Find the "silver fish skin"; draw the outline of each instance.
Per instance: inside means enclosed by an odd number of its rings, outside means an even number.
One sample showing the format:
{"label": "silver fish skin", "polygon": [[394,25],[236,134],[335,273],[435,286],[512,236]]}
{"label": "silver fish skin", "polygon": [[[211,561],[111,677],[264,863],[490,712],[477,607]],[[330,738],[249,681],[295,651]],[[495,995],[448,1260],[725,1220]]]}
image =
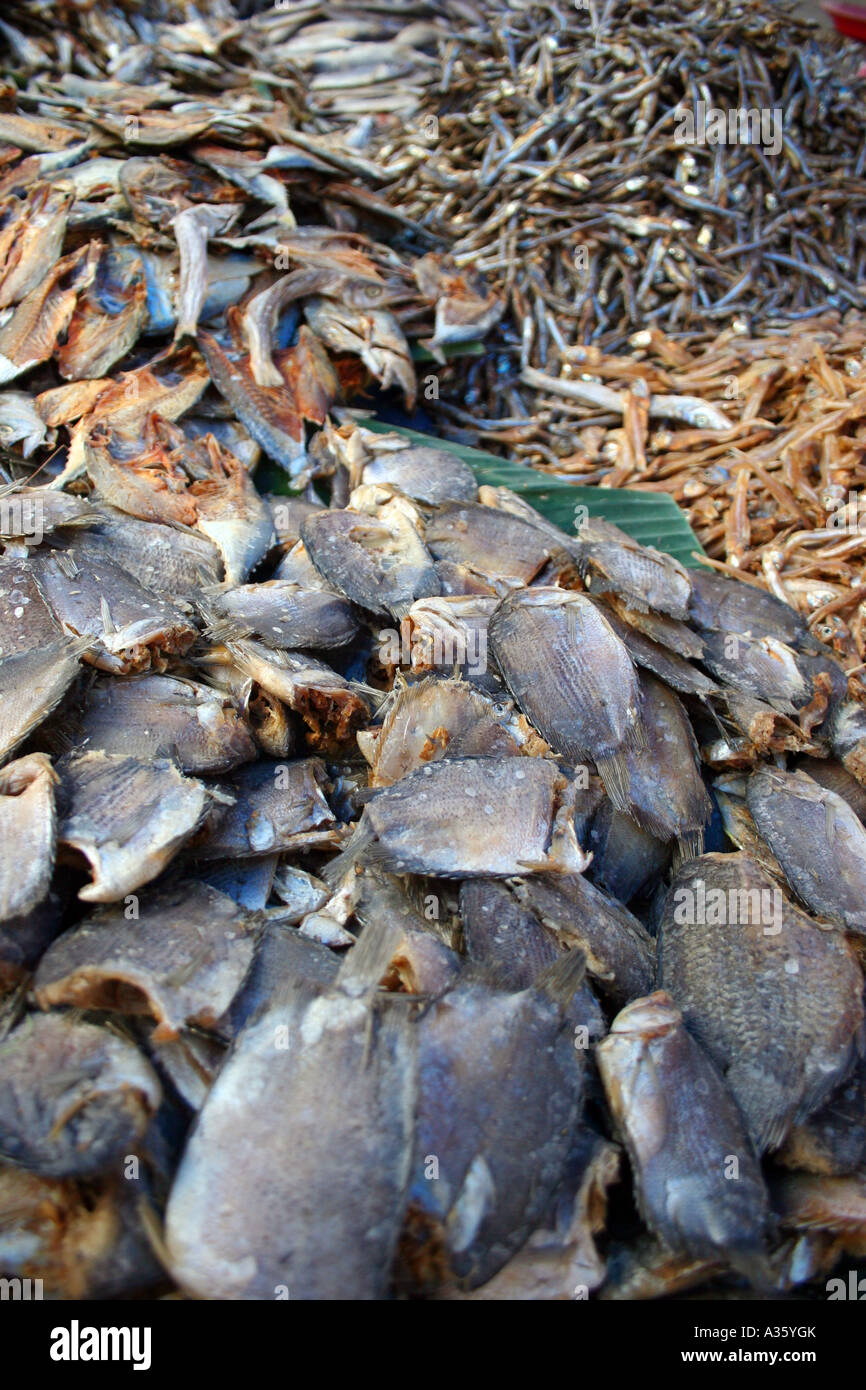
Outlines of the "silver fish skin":
{"label": "silver fish skin", "polygon": [[712,805],[701,776],[697,745],[687,714],[676,695],[661,682],[643,673],[640,678],[641,694],[641,720],[646,733],[646,747],[623,751],[627,788],[627,812],[641,828],[664,841],[676,839],[685,855],[702,852],[705,829],[712,812]]}
{"label": "silver fish skin", "polygon": [[6,760],[15,750],[48,716],[56,708],[80,673],[80,660],[91,648],[91,640],[62,637],[43,646],[6,656],[0,664],[0,763]]}
{"label": "silver fish skin", "polygon": [[90,643],[85,659],[104,670],[120,675],[147,668],[151,663],[154,651],[183,654],[195,638],[195,628],[182,610],[143,586],[111,559],[95,560],[87,554],[71,548],[34,560],[38,582],[57,618],[64,628],[77,636],[88,636]]}
{"label": "silver fish skin", "polygon": [[228,632],[234,624],[238,630],[257,637],[268,645],[279,649],[324,650],[347,645],[358,632],[359,625],[346,597],[321,589],[306,589],[288,580],[274,579],[258,584],[248,584],[213,593],[210,597],[213,611],[229,623]]}
{"label": "silver fish skin", "polygon": [[443,503],[428,521],[425,532],[427,545],[434,559],[464,564],[474,572],[506,585],[525,585],[532,582],[548,562],[566,552],[548,534],[523,517],[472,502],[453,501]]}
{"label": "silver fish skin", "polygon": [[793,890],[812,912],[861,935],[866,935],[866,829],[846,800],[823,787],[803,772],[787,772],[765,765],[754,772],[746,784],[746,801],[759,831],[782,868]]}
{"label": "silver fish skin", "polygon": [[169,599],[190,599],[201,586],[219,582],[222,577],[222,562],[217,546],[200,532],[138,519],[102,503],[95,523],[79,543],[82,552],[100,559],[109,558],[118,563],[142,585]]}
{"label": "silver fish skin", "polygon": [[741,1110],[758,1153],[778,1149],[792,1126],[819,1108],[854,1064],[861,1044],[863,976],[853,949],[839,929],[824,929],[786,899],[777,885],[743,853],[705,855],[684,864],[674,876],[665,904],[659,935],[659,986],[672,996],[688,1027],[725,1076]]}
{"label": "silver fish skin", "polygon": [[114,1032],[60,1013],[27,1016],[0,1045],[0,1156],[46,1177],[92,1177],[104,1172],[120,1172],[124,1157],[137,1148],[163,1097],[157,1076],[137,1048]]}
{"label": "silver fish skin", "polygon": [[769,1199],[760,1168],[735,1101],[714,1064],[688,1031],[670,996],[661,991],[630,1003],[612,1022],[610,1034],[598,1046],[596,1055],[608,1102],[630,1157],[640,1211],[648,1227],[669,1249],[697,1258],[719,1258],[750,1274],[759,1275],[764,1264],[764,1245],[770,1225]]}
{"label": "silver fish skin", "polygon": [[[478,967],[508,990],[519,991],[536,983],[545,970],[561,959],[567,949],[553,931],[501,881],[493,879],[474,879],[461,884],[459,900],[467,956]],[[589,1040],[593,1042],[606,1034],[607,1024],[591,987],[585,982],[578,986],[567,1009],[572,1026],[586,1026]]]}
{"label": "silver fish skin", "polygon": [[218,809],[190,848],[198,859],[223,859],[299,851],[315,847],[328,848],[334,844],[336,820],[322,789],[326,781],[325,766],[319,759],[307,758],[280,763],[263,759],[237,770],[223,786],[233,804]]}
{"label": "silver fish skin", "polygon": [[699,568],[691,571],[691,594],[689,604],[689,618],[699,632],[738,633],[754,638],[773,637],[800,651],[817,655],[821,653],[821,646],[812,635],[805,621],[796,610],[765,590],[743,584],[707,569]]}
{"label": "silver fish skin", "polygon": [[521,750],[513,723],[510,729],[499,706],[466,682],[429,678],[400,688],[379,726],[358,734],[359,747],[370,764],[370,787],[388,786],[410,772],[443,758],[479,756],[518,756]]}

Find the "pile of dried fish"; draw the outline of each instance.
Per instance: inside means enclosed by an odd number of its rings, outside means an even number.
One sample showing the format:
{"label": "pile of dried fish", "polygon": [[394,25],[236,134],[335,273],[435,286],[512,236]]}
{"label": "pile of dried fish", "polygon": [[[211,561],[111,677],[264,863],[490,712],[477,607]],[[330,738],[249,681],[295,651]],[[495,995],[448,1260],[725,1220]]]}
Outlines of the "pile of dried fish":
{"label": "pile of dried fish", "polygon": [[706,1286],[747,1295],[822,1287],[839,1261],[862,1255],[866,1238],[866,1153],[863,982],[866,720],[840,665],[792,608],[765,592],[640,546],[612,524],[591,519],[569,536],[506,489],[481,487],[459,459],[347,421],[319,432],[314,455],[335,474],[332,502],[260,496],[248,474],[230,515],[196,505],[184,524],[161,516],[162,501],[188,496],[146,466],[110,503],[97,470],[85,495],[23,484],[6,496],[10,516],[38,518],[38,528],[7,528],[0,581],[0,1270],[6,1277],[41,1278],[51,1297],[153,1295],[171,1288],[206,1299],[485,1299],[648,1298]]}
{"label": "pile of dried fish", "polygon": [[[63,484],[90,475],[107,502],[141,490],[142,472],[162,478],[146,517],[189,526],[207,515],[212,539],[243,505],[244,476],[262,452],[300,487],[317,471],[307,454],[307,425],[321,424],[331,406],[371,382],[398,388],[411,409],[417,386],[408,333],[434,351],[484,334],[503,307],[477,276],[465,277],[422,236],[422,249],[402,254],[365,231],[389,231],[405,222],[371,186],[387,177],[365,154],[366,123],[332,136],[309,128],[314,117],[277,83],[278,98],[259,86],[247,58],[263,34],[220,14],[160,24],[139,13],[77,8],[65,34],[37,3],[20,9],[28,30],[3,26],[21,66],[21,89],[11,83],[0,93],[0,432],[11,475],[21,477],[21,462],[60,474]],[[285,38],[309,14],[275,15]],[[196,100],[186,90],[197,83],[207,90]],[[296,48],[288,41],[285,64],[291,67]]]}

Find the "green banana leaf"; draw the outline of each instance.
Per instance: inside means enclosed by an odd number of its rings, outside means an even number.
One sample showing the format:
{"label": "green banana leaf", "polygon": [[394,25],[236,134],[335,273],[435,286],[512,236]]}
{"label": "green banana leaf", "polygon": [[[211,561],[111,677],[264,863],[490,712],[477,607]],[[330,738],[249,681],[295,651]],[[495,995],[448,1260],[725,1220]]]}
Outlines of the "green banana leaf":
{"label": "green banana leaf", "polygon": [[363,427],[379,433],[398,433],[417,444],[436,447],[455,454],[471,467],[480,484],[507,487],[520,495],[550,521],[569,533],[574,533],[577,507],[584,506],[589,517],[598,517],[616,524],[641,544],[653,546],[672,555],[685,566],[698,567],[703,550],[684,514],[669,495],[634,490],[574,485],[548,476],[528,467],[505,460],[476,449],[403,427],[398,427],[371,417],[362,419]]}

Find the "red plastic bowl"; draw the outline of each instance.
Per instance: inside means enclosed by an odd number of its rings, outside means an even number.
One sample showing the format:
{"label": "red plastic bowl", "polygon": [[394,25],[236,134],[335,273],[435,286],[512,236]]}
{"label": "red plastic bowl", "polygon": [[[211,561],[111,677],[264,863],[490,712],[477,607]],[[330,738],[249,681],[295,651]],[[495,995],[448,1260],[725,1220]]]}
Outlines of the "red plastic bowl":
{"label": "red plastic bowl", "polygon": [[831,18],[837,30],[844,35],[866,42],[866,8],[858,4],[836,3],[836,0],[822,0],[822,8]]}

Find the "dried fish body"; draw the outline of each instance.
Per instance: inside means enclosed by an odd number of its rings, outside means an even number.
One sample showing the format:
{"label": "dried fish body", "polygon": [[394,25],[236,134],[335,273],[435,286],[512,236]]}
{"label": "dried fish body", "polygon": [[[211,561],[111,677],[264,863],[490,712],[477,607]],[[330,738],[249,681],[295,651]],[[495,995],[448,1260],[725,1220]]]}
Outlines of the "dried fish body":
{"label": "dried fish body", "polygon": [[439,594],[440,586],[431,558],[414,526],[400,511],[383,508],[374,516],[351,510],[315,512],[302,522],[301,533],[305,548],[314,566],[329,584],[361,607],[377,615],[403,619],[416,599]]}
{"label": "dried fish body", "polygon": [[[703,699],[719,693],[720,687],[697,667],[666,646],[653,640],[642,631],[623,620],[609,602],[611,596],[607,595],[605,601],[599,601],[600,612],[623,643],[635,665],[651,672],[675,691]],[[658,617],[649,614],[644,616]]]}
{"label": "dried fish body", "polygon": [[19,540],[31,545],[40,545],[45,535],[71,528],[89,528],[99,520],[99,512],[85,500],[74,496],[55,492],[45,487],[29,487],[22,484],[10,489],[4,489],[2,495],[6,504],[0,512],[0,536],[4,541]]}
{"label": "dried fish body", "polygon": [[135,1046],[109,1029],[75,1021],[67,1014],[28,1015],[0,1045],[0,1156],[45,1177],[89,1177],[119,1169],[124,1157],[137,1149],[162,1098],[156,1074]]}
{"label": "dried fish body", "polygon": [[364,311],[330,299],[314,296],[304,303],[304,313],[309,326],[321,341],[335,352],[348,351],[358,356],[385,391],[395,384],[402,389],[409,410],[413,407],[417,389],[416,377],[408,343],[398,321],[391,312],[381,309]]}
{"label": "dried fish body", "polygon": [[173,1184],[166,1215],[166,1238],[171,1270],[181,1287],[204,1298],[273,1299],[284,1291],[294,1300],[349,1298],[363,1301],[385,1297],[405,1199],[416,1098],[414,1033],[403,1004],[387,999],[374,1005],[375,986],[388,956],[372,938],[369,947],[354,946],[334,987],[322,993],[299,982],[287,988],[286,997],[245,1027],[207,1098]]}
{"label": "dried fish body", "polygon": [[[516,592],[503,602],[491,619],[489,632],[493,656],[516,702],[552,748],[572,764],[595,763],[610,798],[618,809],[628,810],[623,753],[626,748],[640,743],[643,737],[638,677],[627,651],[590,598],[558,589],[541,587]],[[540,670],[537,664],[540,651],[546,654]]]}
{"label": "dried fish body", "polygon": [[450,988],[460,973],[464,962],[445,940],[447,932],[438,920],[439,898],[435,895],[424,897],[424,916],[397,879],[375,871],[367,870],[361,874],[354,897],[353,916],[363,931],[380,929],[386,924],[394,939],[390,960],[381,982],[386,988],[399,989],[409,994],[435,996]]}
{"label": "dried fish body", "polygon": [[641,678],[641,720],[646,733],[646,744],[642,749],[627,748],[622,755],[625,767],[627,812],[640,827],[663,841],[676,839],[683,854],[702,853],[704,832],[713,810],[700,773],[697,745],[686,712],[675,694],[661,682],[644,674]]}
{"label": "dried fish body", "polygon": [[34,451],[49,440],[48,426],[36,407],[32,396],[28,392],[16,390],[0,392],[0,444],[6,450],[19,443],[24,459],[28,459]]}
{"label": "dried fish body", "polygon": [[254,959],[248,975],[230,1007],[226,1029],[234,1038],[247,1023],[285,1003],[288,995],[299,986],[312,994],[321,993],[335,985],[342,958],[332,951],[275,920],[266,925],[259,938]]}
{"label": "dried fish body", "polygon": [[64,630],[91,639],[85,659],[104,670],[124,674],[148,668],[157,653],[184,653],[195,638],[195,629],[185,614],[177,607],[143,586],[111,559],[102,559],[95,563],[86,553],[71,547],[65,551],[39,557],[36,562],[38,583]]}
{"label": "dried fish body", "polygon": [[380,726],[358,733],[358,745],[370,764],[369,786],[374,787],[389,786],[407,774],[442,758],[482,756],[518,756],[525,739],[499,705],[466,682],[430,678],[401,687]]}
{"label": "dried fish body", "polygon": [[79,296],[68,326],[65,340],[56,353],[59,375],[68,380],[103,377],[135,344],[145,325],[147,313],[147,285],[141,259],[115,253],[110,247],[102,250],[91,284]]}
{"label": "dried fish body", "polygon": [[522,1246],[542,1217],[563,1170],[583,1100],[583,1052],[575,1046],[564,1012],[583,974],[580,953],[571,953],[528,989],[508,993],[468,969],[451,990],[431,1004],[418,1025],[418,1098],[413,1167],[406,1227],[401,1248],[402,1259],[422,1287],[449,1277],[469,1289],[482,1285]]}
{"label": "dried fish body", "polygon": [[325,589],[307,589],[292,581],[281,578],[227,589],[213,594],[211,604],[214,614],[226,621],[226,631],[246,632],[257,637],[267,645],[276,648],[324,650],[347,645],[359,630],[350,603],[341,595]]}
{"label": "dried fish body", "polygon": [[0,769],[0,922],[6,923],[29,913],[44,900],[49,889],[54,868],[56,827],[55,790],[57,779],[49,758],[39,752],[20,758]]}
{"label": "dried fish body", "polygon": [[526,585],[536,578],[547,563],[564,553],[542,530],[520,517],[479,503],[450,501],[439,507],[426,524],[426,543],[434,559],[466,565],[472,571],[500,585]]}
{"label": "dried fish body", "polygon": [[[517,899],[507,886],[495,879],[474,879],[461,883],[459,901],[467,956],[490,978],[498,981],[503,988],[514,991],[526,989],[538,982],[544,971],[560,960],[567,949],[559,938],[532,910]],[[595,1042],[608,1031],[605,1018],[590,986],[584,982],[575,990],[567,1011],[573,1026],[586,1028],[589,1041]]]}
{"label": "dried fish body", "polygon": [[514,887],[519,902],[531,909],[562,945],[572,949],[576,948],[585,956],[587,973],[596,987],[618,1007],[643,994],[651,987],[655,965],[655,944],[640,921],[621,904],[610,898],[581,875],[569,874],[554,876],[543,874],[521,880]]}
{"label": "dried fish body", "polygon": [[117,906],[104,907],[59,937],[42,958],[34,982],[35,1002],[45,1010],[58,1004],[131,1014],[151,1014],[158,1022],[153,1041],[173,1040],[186,1025],[214,1029],[223,1017],[246,976],[254,956],[257,919],[225,895],[204,884],[191,882]]}
{"label": "dried fish body", "polygon": [[80,658],[91,649],[91,640],[62,637],[43,646],[5,656],[0,663],[0,761],[6,760],[19,745],[58,705],[80,672]]}
{"label": "dried fish body", "polygon": [[209,466],[205,475],[193,484],[190,490],[195,500],[197,526],[218,548],[223,558],[226,582],[234,585],[242,584],[252,570],[276,542],[267,504],[259,495],[246,470],[239,460],[223,449],[212,436],[206,436],[203,445]]}
{"label": "dried fish body", "polygon": [[854,1064],[863,1020],[862,975],[853,950],[841,931],[823,929],[783,897],[779,887],[743,854],[710,854],[684,864],[675,875],[666,901],[659,937],[659,982],[681,1009],[685,1023],[727,1078],[757,1151],[778,1149],[792,1125],[819,1108]]}
{"label": "dried fish body", "polygon": [[182,775],[171,760],[142,760],[124,755],[95,751],[66,759],[59,767],[61,813],[59,819],[58,842],[82,853],[92,869],[93,880],[79,890],[81,901],[100,903],[118,902],[158,876],[199,827],[211,804],[204,784]]}
{"label": "dried fish body", "polygon": [[302,522],[312,513],[322,509],[321,503],[302,497],[287,495],[270,494],[266,497],[271,513],[272,524],[279,544],[286,547],[295,546],[300,539]]}
{"label": "dried fish body", "polygon": [[8,200],[3,210],[3,229],[0,235],[0,250],[4,256],[0,277],[0,309],[18,303],[35,288],[60,257],[64,239],[71,199],[65,191],[52,189],[43,182],[30,190],[25,198]]}
{"label": "dried fish body", "polygon": [[672,557],[649,546],[641,546],[611,524],[592,519],[585,522],[580,532],[580,566],[587,588],[595,595],[614,593],[629,607],[639,611],[655,610],[678,620],[687,620],[692,589],[688,571]]}
{"label": "dried fish body", "polygon": [[[415,873],[446,877],[501,876],[545,870],[581,873],[590,861],[579,846],[573,824],[577,787],[550,761],[542,758],[474,757],[434,762],[381,789],[367,806],[346,852],[349,861],[372,862],[393,873]],[[460,839],[454,839],[454,824],[461,825]],[[332,864],[328,874],[339,872]]]}
{"label": "dried fish body", "polygon": [[78,544],[82,555],[96,559],[111,558],[142,585],[169,599],[190,599],[201,586],[217,583],[222,577],[222,565],[217,547],[203,535],[191,530],[138,519],[112,507],[100,506],[95,523]]}
{"label": "dried fish body", "polygon": [[270,649],[252,640],[228,640],[225,647],[215,647],[198,661],[206,670],[209,662],[219,666],[230,663],[269,694],[284,702],[289,709],[299,714],[307,726],[307,737],[312,747],[338,747],[353,735],[355,729],[370,717],[365,701],[349,682],[324,663],[305,653]]}
{"label": "dried fish body", "polygon": [[746,800],[758,828],[795,892],[811,911],[859,934],[866,934],[866,830],[848,802],[835,793],[820,786],[803,772],[788,773],[764,765],[753,773],[746,786]]}
{"label": "dried fish body", "polygon": [[0,1221],[3,1231],[0,1253],[4,1273],[23,1279],[42,1279],[45,1295],[59,1299],[112,1298],[155,1290],[164,1280],[164,1273],[145,1234],[136,1197],[129,1191],[134,1186],[140,1193],[146,1182],[133,1184],[118,1176],[80,1183],[74,1180],[42,1178],[12,1164],[0,1164]]}
{"label": "dried fish body", "polygon": [[724,685],[744,695],[761,701],[784,714],[792,715],[811,698],[812,692],[795,651],[775,637],[752,638],[736,633],[707,632],[703,662]]}
{"label": "dried fish body", "polygon": [[[454,675],[492,693],[503,693],[501,680],[488,659],[488,624],[500,601],[495,596],[473,595],[440,596],[419,600],[412,605],[400,628],[400,642],[392,664],[397,665],[404,659],[402,647],[406,641],[411,667],[418,673],[437,671],[444,675]],[[390,649],[385,646],[383,664],[389,664]],[[380,639],[391,637],[386,630],[379,634]]]}
{"label": "dried fish body", "polygon": [[471,469],[451,452],[426,446],[414,446],[392,451],[375,453],[375,445],[371,445],[375,456],[363,466],[361,481],[365,484],[388,484],[407,496],[428,504],[436,505],[449,501],[461,501],[474,502],[478,495],[478,487]]}
{"label": "dried fish body", "polygon": [[308,758],[281,763],[262,760],[238,770],[224,785],[233,802],[210,820],[192,846],[195,856],[204,859],[246,858],[255,855],[304,850],[314,847],[327,848],[339,842],[334,833],[336,821],[322,789],[326,782],[324,765],[317,759]]}
{"label": "dried fish body", "polygon": [[241,906],[250,910],[256,910],[265,908],[275,887],[279,854],[270,854],[247,859],[233,859],[201,865],[197,870],[201,880],[231,898]]}
{"label": "dried fish body", "polygon": [[95,274],[100,248],[95,242],[60,259],[17,306],[11,318],[0,327],[0,382],[9,381],[52,356],[59,338],[69,326],[79,294],[90,285]]}
{"label": "dried fish body", "polygon": [[866,816],[866,790],[848,770],[841,763],[832,758],[821,758],[810,756],[803,756],[794,763],[793,770],[804,773],[821,786],[841,796],[862,821]]}
{"label": "dried fish body", "polygon": [[198,339],[214,384],[231,406],[237,417],[266,455],[285,469],[296,485],[302,485],[307,462],[302,419],[286,387],[272,388],[258,386],[251,373],[237,353],[230,352],[212,335],[200,329]]}
{"label": "dried fish body", "polygon": [[607,1207],[607,1189],[617,1181],[620,1165],[620,1149],[595,1135],[586,1125],[573,1147],[560,1187],[539,1227],[532,1233],[525,1244],[491,1280],[469,1293],[441,1295],[476,1301],[565,1301],[595,1290],[605,1279],[605,1264],[595,1244],[595,1237],[604,1230]]}
{"label": "dried fish body", "polygon": [[806,623],[796,610],[774,595],[750,585],[743,584],[712,571],[697,569],[691,573],[691,592],[689,604],[689,618],[701,633],[741,634],[754,639],[772,638],[805,653],[820,654],[820,645],[812,636]]}
{"label": "dried fish body", "polygon": [[610,1033],[598,1046],[596,1054],[609,1106],[630,1156],[640,1210],[648,1227],[669,1249],[696,1258],[719,1259],[755,1277],[762,1273],[765,1239],[770,1223],[769,1201],[760,1168],[735,1101],[716,1067],[684,1026],[682,1015],[664,990],[633,1002],[614,1019]]}
{"label": "dried fish body", "polygon": [[51,889],[42,900],[23,917],[12,918],[0,923],[0,1002],[6,993],[26,984],[44,952],[61,929],[66,903]]}
{"label": "dried fish body", "polygon": [[88,749],[99,749],[108,754],[125,754],[139,759],[170,758],[186,773],[224,773],[256,757],[256,745],[234,702],[206,684],[170,676],[145,675],[126,679],[98,679],[89,690],[80,725],[81,737]]}

